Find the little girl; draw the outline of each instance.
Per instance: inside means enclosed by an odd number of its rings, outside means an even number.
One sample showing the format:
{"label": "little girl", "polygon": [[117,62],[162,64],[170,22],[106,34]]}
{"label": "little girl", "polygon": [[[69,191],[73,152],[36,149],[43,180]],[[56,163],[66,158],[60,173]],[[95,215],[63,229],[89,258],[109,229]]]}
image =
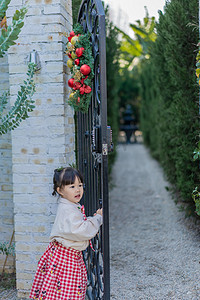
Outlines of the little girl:
{"label": "little girl", "polygon": [[84,250],[88,247],[90,239],[92,239],[97,233],[102,223],[102,209],[98,209],[94,215],[94,216],[86,218],[79,202],[83,195],[83,178],[79,171],[70,167],[60,169],[56,169],[54,172],[53,184],[54,182],[54,190],[52,195],[60,195],[57,213],[50,237],[50,243],[45,252],[40,259],[30,294],[30,299],[47,300],[84,300],[85,298],[87,283],[87,273],[85,265],[83,261],[82,252]]}

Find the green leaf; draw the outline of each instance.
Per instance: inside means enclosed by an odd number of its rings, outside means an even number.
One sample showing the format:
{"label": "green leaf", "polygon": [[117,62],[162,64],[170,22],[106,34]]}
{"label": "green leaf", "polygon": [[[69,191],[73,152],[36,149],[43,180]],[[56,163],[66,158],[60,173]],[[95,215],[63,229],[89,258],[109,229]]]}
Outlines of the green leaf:
{"label": "green leaf", "polygon": [[[8,112],[4,117],[0,116],[0,135],[4,134],[9,131],[14,129],[15,128],[24,120],[29,117],[28,112],[32,111],[34,108],[32,97],[34,92],[35,92],[35,85],[32,79],[35,72],[35,65],[33,64],[29,64],[28,67],[27,77],[26,84],[23,85],[17,95],[17,99],[14,104]],[[5,95],[3,95],[0,99],[0,104],[3,103],[5,108],[7,99],[5,99]]]}
{"label": "green leaf", "polygon": [[197,160],[199,156],[197,152],[193,157],[194,160]]}
{"label": "green leaf", "polygon": [[3,18],[4,17],[7,10],[8,6],[11,1],[12,0],[1,0],[0,3],[0,18]]}
{"label": "green leaf", "polygon": [[18,39],[18,36],[23,26],[24,25],[23,20],[27,11],[27,9],[28,8],[24,7],[18,11],[16,11],[13,17],[12,22],[12,27],[11,25],[7,27],[7,31],[3,29],[2,28],[0,39],[0,57],[2,57],[11,45],[14,45],[16,40]]}

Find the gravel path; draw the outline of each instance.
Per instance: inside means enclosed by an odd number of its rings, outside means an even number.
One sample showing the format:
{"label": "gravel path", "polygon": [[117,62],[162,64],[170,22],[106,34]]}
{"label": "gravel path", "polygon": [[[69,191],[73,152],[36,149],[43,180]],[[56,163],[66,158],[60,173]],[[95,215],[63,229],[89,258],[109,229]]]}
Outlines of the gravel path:
{"label": "gravel path", "polygon": [[140,299],[145,300],[181,299],[186,300],[192,299],[196,300],[200,299],[200,225],[195,225],[193,219],[185,219],[185,213],[180,211],[165,188],[170,185],[165,181],[162,170],[157,162],[151,158],[146,148],[141,144],[136,144],[132,145],[118,145],[118,157],[115,165],[113,169],[113,188],[110,193],[110,217],[111,267],[111,299],[124,300]]}

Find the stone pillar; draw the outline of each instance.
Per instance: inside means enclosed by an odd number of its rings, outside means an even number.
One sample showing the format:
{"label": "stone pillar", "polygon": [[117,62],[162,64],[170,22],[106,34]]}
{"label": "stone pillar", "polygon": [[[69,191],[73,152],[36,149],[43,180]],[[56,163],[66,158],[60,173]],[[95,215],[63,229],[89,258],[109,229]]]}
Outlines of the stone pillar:
{"label": "stone pillar", "polygon": [[[0,242],[6,242],[8,245],[11,240],[13,232],[14,227],[13,222],[13,211],[12,178],[12,155],[11,138],[11,134],[9,131],[8,133],[0,136],[0,233],[1,231],[0,238]],[[8,59],[6,54],[3,58],[0,58],[0,97],[3,92],[9,90],[9,80]],[[5,268],[6,272],[13,272],[15,267],[14,260],[14,256],[8,256],[7,262]],[[0,271],[1,273],[6,257],[6,256],[0,253]]]}
{"label": "stone pillar", "polygon": [[[30,52],[34,49],[38,52],[41,63],[41,70],[35,75],[36,91],[34,96],[36,107],[27,120],[23,121],[19,127],[12,132],[13,190],[15,232],[16,252],[16,269],[18,296],[20,299],[27,298],[31,287],[38,261],[48,244],[51,227],[54,220],[57,204],[57,200],[51,195],[52,187],[53,169],[74,162],[75,157],[74,152],[75,144],[73,110],[67,105],[68,89],[65,84],[68,77],[64,52],[66,39],[61,33],[71,31],[72,17],[71,0],[31,0],[27,2],[29,7],[23,27],[16,45],[12,46],[9,51],[9,71],[11,98],[12,104],[15,100],[17,92],[26,77],[27,65],[26,63]],[[21,0],[11,0],[8,12],[8,19],[23,4]]]}

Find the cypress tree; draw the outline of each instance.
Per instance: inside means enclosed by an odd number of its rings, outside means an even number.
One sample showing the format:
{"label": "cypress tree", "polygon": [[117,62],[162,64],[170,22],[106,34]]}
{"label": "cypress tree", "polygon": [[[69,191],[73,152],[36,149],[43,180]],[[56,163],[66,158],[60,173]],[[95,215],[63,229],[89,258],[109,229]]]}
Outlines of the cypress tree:
{"label": "cypress tree", "polygon": [[106,13],[106,58],[107,80],[107,103],[108,125],[110,125],[112,129],[113,136],[114,150],[113,152],[109,154],[109,173],[111,170],[112,164],[114,163],[116,155],[116,148],[118,136],[118,128],[119,106],[119,99],[118,95],[119,87],[119,66],[120,44],[118,38],[118,32],[114,25],[109,19],[109,8],[107,7],[105,11]]}
{"label": "cypress tree", "polygon": [[[166,4],[164,13],[160,12],[159,21],[157,25],[157,31],[158,37],[151,50],[151,55],[150,62],[146,62],[142,68],[141,80],[143,77],[142,87],[149,91],[147,95],[143,94],[143,101],[142,105],[141,118],[145,141],[148,143],[153,153],[161,162],[170,181],[175,184],[182,196],[186,201],[191,200],[191,193],[194,187],[199,184],[199,174],[198,163],[192,162],[193,153],[197,140],[199,131],[198,110],[198,89],[195,76],[195,59],[197,50],[198,34],[190,24],[194,23],[198,24],[198,0],[172,0]],[[151,73],[151,79],[147,82],[148,77],[147,72]],[[146,106],[148,109],[148,114],[146,111]],[[144,84],[144,76],[146,80]]]}

